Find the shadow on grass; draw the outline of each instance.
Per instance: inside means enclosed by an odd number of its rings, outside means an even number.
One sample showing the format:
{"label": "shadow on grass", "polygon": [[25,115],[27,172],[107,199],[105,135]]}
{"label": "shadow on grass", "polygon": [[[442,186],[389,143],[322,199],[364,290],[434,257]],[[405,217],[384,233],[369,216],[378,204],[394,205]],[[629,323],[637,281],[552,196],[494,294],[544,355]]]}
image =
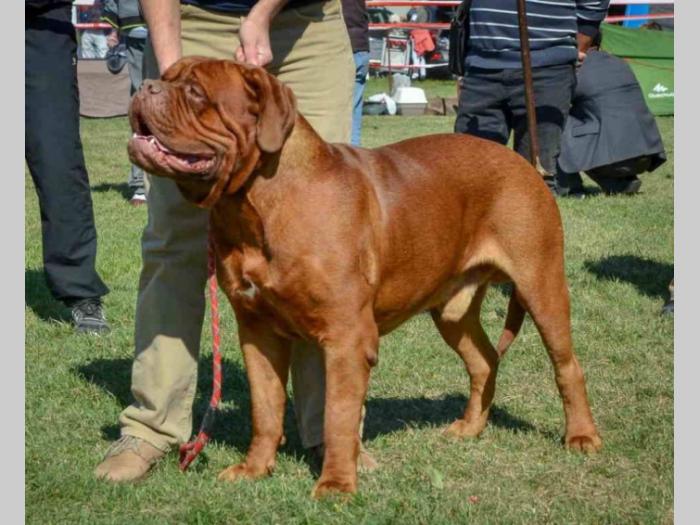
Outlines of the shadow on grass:
{"label": "shadow on grass", "polygon": [[609,256],[597,261],[587,261],[583,264],[587,270],[595,275],[600,279],[625,281],[634,285],[644,295],[654,298],[666,298],[668,294],[668,286],[674,275],[674,268],[672,264],[663,263],[632,255]]}
{"label": "shadow on grass", "polygon": [[121,183],[117,184],[113,183],[102,183],[91,187],[92,192],[106,192],[115,191],[120,193],[123,198],[128,201],[131,197],[134,191],[129,187],[127,183]]}
{"label": "shadow on grass", "polygon": [[25,304],[41,319],[45,321],[55,321],[64,322],[70,320],[69,312],[61,302],[55,300],[48,289],[43,269],[25,269]]}
{"label": "shadow on grass", "polygon": [[[245,371],[238,363],[223,358],[222,363],[223,382],[222,399],[227,404],[217,412],[211,431],[211,440],[233,448],[240,453],[246,453],[250,444],[252,433],[249,387]],[[132,359],[96,359],[84,365],[74,368],[73,372],[84,380],[97,385],[116,398],[123,408],[134,402],[130,391]],[[211,355],[200,361],[198,377],[197,394],[194,404],[193,435],[198,431],[210,399],[212,384]],[[317,474],[318,468],[311,454],[302,447],[298,436],[291,402],[288,401],[285,417],[285,436],[288,442],[279,450],[283,453],[302,458],[309,466],[312,473]],[[119,438],[120,430],[116,421],[101,428],[104,440],[111,441]],[[205,450],[191,469],[196,471],[205,466],[207,462]]]}
{"label": "shadow on grass", "polygon": [[[381,435],[400,431],[408,427],[415,428],[446,425],[461,416],[468,399],[462,394],[450,394],[438,399],[420,398],[401,399],[395,398],[371,398],[366,402],[367,414],[365,422],[364,439],[370,441]],[[222,364],[224,381],[222,396],[227,405],[217,413],[211,436],[213,440],[235,449],[240,453],[245,453],[249,447],[252,431],[250,416],[250,400],[248,384],[244,369],[238,363],[224,359]],[[130,387],[132,361],[128,359],[96,359],[87,364],[75,368],[73,372],[86,381],[96,384],[115,397],[123,408],[132,402]],[[284,429],[287,442],[279,451],[300,458],[308,464],[312,474],[318,476],[320,466],[316,457],[302,446],[297,432],[292,403],[288,401]],[[194,432],[198,431],[201,420],[208,405],[212,382],[211,357],[209,356],[200,364],[198,382],[198,395],[194,404]],[[490,424],[518,433],[523,432],[543,432],[549,438],[556,439],[527,422],[510,414],[507,410],[494,405],[491,411]],[[115,422],[101,428],[104,439],[111,441],[119,438],[119,427]],[[205,466],[206,460],[199,464]]]}
{"label": "shadow on grass", "polygon": [[[408,427],[417,428],[428,426],[444,426],[462,416],[468,398],[461,394],[452,394],[436,399],[427,398],[395,399],[371,398],[366,404],[367,413],[365,422],[364,439],[371,440],[381,435],[396,432]],[[515,433],[538,431],[534,426],[512,415],[506,410],[494,405],[491,409],[489,420],[489,424],[508,429]]]}

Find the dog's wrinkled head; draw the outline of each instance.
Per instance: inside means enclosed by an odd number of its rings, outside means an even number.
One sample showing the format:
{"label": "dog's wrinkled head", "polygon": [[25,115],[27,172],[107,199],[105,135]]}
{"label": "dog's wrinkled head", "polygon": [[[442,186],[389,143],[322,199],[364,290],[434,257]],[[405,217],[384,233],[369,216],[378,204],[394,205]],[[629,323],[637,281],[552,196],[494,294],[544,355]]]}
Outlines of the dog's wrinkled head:
{"label": "dog's wrinkled head", "polygon": [[130,160],[150,173],[174,179],[186,198],[201,206],[212,206],[223,193],[233,193],[242,186],[262,155],[279,152],[293,127],[296,116],[296,102],[291,90],[261,68],[224,60],[215,60],[198,57],[188,57],[178,61],[164,73],[161,80],[147,80],[132,100],[128,116],[134,133],[128,145]]}

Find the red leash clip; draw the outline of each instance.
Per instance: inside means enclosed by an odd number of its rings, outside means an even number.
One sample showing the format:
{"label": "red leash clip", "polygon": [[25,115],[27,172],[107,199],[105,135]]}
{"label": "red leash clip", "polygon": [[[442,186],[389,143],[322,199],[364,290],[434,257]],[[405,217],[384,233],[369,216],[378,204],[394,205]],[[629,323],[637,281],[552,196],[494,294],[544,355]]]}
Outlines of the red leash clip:
{"label": "red leash clip", "polygon": [[210,439],[210,432],[215,418],[216,406],[209,405],[206,412],[198,434],[195,439],[187,443],[181,444],[179,451],[179,467],[182,472],[186,471],[189,466],[203,449]]}

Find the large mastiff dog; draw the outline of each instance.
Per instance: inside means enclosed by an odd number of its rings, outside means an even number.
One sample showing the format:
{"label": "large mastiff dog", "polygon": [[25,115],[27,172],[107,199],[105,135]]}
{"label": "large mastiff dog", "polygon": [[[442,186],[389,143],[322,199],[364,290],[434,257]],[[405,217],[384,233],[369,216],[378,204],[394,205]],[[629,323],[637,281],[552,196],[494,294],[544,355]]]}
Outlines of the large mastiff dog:
{"label": "large mastiff dog", "polygon": [[[357,487],[358,431],[371,368],[378,363],[379,338],[419,312],[429,311],[445,341],[462,357],[472,384],[466,411],[445,432],[456,437],[474,437],[484,430],[494,394],[499,359],[516,336],[526,312],[532,316],[551,358],[566,417],[565,445],[569,448],[593,452],[602,446],[589,407],[582,370],[572,352],[568,291],[564,273],[562,226],[556,203],[536,171],[520,156],[498,144],[463,135],[433,135],[372,149],[324,143],[295,108],[293,92],[262,69],[228,61],[189,57],[176,62],[159,81],[147,81],[131,103],[130,120],[135,135],[128,144],[131,160],[152,174],[172,178],[189,201],[211,209],[210,228],[215,243],[218,280],[234,308],[252,396],[253,439],[245,462],[222,471],[220,479],[257,478],[271,473],[282,432],[290,343],[297,338],[316,343],[325,359],[326,385],[323,470],[313,492],[317,496],[333,491],[354,492]],[[489,283],[513,282],[504,333],[494,349],[479,322],[480,308]]]}

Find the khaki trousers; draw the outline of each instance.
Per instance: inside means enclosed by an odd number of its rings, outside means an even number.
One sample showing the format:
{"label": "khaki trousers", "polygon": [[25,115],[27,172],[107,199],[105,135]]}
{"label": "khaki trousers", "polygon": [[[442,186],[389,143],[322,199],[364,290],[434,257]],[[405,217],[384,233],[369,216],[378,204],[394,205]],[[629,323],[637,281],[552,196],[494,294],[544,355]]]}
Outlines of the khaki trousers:
{"label": "khaki trousers", "polygon": [[[119,419],[123,435],[136,436],[165,451],[189,439],[192,432],[192,405],[196,389],[198,356],[205,308],[205,288],[207,273],[207,234],[208,212],[185,201],[172,180],[147,176],[148,222],[142,237],[143,264],[137,302],[135,336],[136,353],[132,371],[132,393],[136,401],[123,411]],[[322,137],[328,142],[350,142],[354,64],[349,40],[342,16],[339,0],[329,0],[295,9],[286,9],[276,16],[270,29],[273,63],[268,69],[291,88],[297,98],[299,110]],[[318,348],[305,344],[295,344],[291,366],[295,411],[302,443],[307,448],[322,444],[325,377],[322,355]],[[241,17],[209,11],[184,4],[181,8],[183,56],[200,55],[215,58],[232,58],[237,47]],[[158,69],[149,45],[146,54],[146,78],[158,78]]]}

